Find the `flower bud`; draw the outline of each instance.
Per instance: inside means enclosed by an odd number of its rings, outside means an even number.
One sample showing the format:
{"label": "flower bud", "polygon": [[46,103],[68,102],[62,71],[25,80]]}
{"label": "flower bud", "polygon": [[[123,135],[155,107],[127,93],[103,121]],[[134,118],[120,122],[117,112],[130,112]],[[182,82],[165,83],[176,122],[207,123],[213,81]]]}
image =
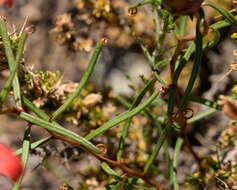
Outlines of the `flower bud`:
{"label": "flower bud", "polygon": [[19,157],[14,154],[10,148],[9,148],[5,145],[0,143],[0,174],[4,175],[4,176],[8,177],[13,181],[18,181],[16,180],[20,177],[22,170],[22,164]]}

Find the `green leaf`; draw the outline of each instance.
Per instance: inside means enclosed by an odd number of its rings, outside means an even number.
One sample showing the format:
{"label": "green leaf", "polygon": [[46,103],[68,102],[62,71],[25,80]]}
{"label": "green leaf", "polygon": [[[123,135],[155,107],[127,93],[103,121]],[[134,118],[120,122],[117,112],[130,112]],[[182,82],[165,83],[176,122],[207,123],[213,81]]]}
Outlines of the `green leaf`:
{"label": "green leaf", "polygon": [[169,120],[168,123],[164,130],[162,132],[154,149],[151,155],[146,163],[144,168],[144,172],[147,173],[152,165],[158,154],[160,150],[160,149],[165,141],[171,129],[172,125],[172,124]]}
{"label": "green leaf", "polygon": [[[181,57],[179,61],[178,59],[179,63],[178,66],[174,73],[172,84],[173,85],[170,89],[170,93],[168,101],[168,115],[171,116],[172,116],[175,103],[176,93],[176,87],[178,80],[179,77],[182,70],[186,64],[188,62],[183,58],[185,57]],[[191,49],[193,47],[191,46],[187,49]],[[190,53],[187,51],[186,51],[186,52]]]}
{"label": "green leaf", "polygon": [[[123,152],[126,138],[127,138],[129,128],[132,121],[131,122],[131,118],[127,119],[129,120],[126,120],[125,124],[123,126],[122,134],[120,138],[119,147],[119,149],[117,153],[117,158],[120,159],[121,159]],[[130,106],[128,111],[130,111],[136,107],[141,101],[144,96],[148,90],[149,90],[154,86],[154,82],[156,81],[152,80],[149,80],[145,86],[143,88],[138,94],[134,100],[131,106]]]}
{"label": "green leaf", "polygon": [[152,187],[147,187],[143,185],[133,185],[133,189],[140,190],[156,190],[156,188]]}
{"label": "green leaf", "polygon": [[[45,138],[44,138],[40,140],[30,144],[30,150],[33,150],[45,143],[49,141],[49,140],[53,138],[50,136]],[[15,150],[15,154],[20,155],[22,154],[23,150],[21,147],[20,150],[19,148],[16,152]]]}
{"label": "green leaf", "polygon": [[188,17],[189,16],[182,16],[180,26],[180,33],[179,33],[181,37],[184,37],[186,32]]}
{"label": "green leaf", "polygon": [[[226,19],[224,20],[222,20],[215,23],[210,26],[211,27],[215,29],[215,30],[227,27],[233,25]],[[237,20],[237,16],[234,16],[235,20]]]}
{"label": "green leaf", "polygon": [[[9,38],[7,29],[5,21],[2,16],[0,19],[0,34],[2,38],[4,47],[5,48],[5,52],[7,57],[10,70],[12,73],[15,64],[16,64],[13,53],[12,49],[11,44],[10,38]],[[20,87],[18,76],[18,74],[16,73],[13,80],[13,88],[15,103],[17,107],[21,107],[22,106],[21,104]],[[0,100],[3,101],[3,99]]]}
{"label": "green leaf", "polygon": [[209,6],[213,8],[219,12],[219,13],[225,17],[227,21],[229,21],[232,25],[237,26],[237,19],[232,14],[228,12],[229,11],[217,5],[212,2],[208,2],[203,4],[205,5],[203,6]]}
{"label": "green leaf", "polygon": [[219,104],[217,103],[219,102],[214,102],[204,98],[195,96],[190,96],[189,100],[192,101],[202,104],[211,108],[217,109],[218,110],[222,110],[222,106]]}
{"label": "green leaf", "polygon": [[[203,49],[205,50],[213,47],[217,45],[217,44],[220,40],[220,36],[221,38],[220,33],[218,30],[215,30],[211,33],[214,33],[214,38],[211,40],[207,40],[209,41],[203,44]],[[209,37],[208,36],[210,33],[203,39],[206,40],[204,39]]]}
{"label": "green leaf", "polygon": [[190,124],[200,120],[216,112],[217,110],[213,108],[210,108],[206,110],[201,112],[201,113],[195,116],[188,120],[188,124]]}
{"label": "green leaf", "polygon": [[105,186],[103,190],[120,190],[120,187],[122,183],[121,181],[116,181],[111,183],[107,185],[106,184],[106,188]]}
{"label": "green leaf", "polygon": [[[194,85],[194,83],[198,75],[199,68],[201,61],[203,52],[202,51],[202,46],[203,44],[202,39],[202,35],[200,31],[201,21],[202,20],[198,20],[196,26],[196,38],[195,43],[196,47],[195,50],[195,55],[193,67],[191,75],[189,80],[188,85],[184,93],[183,97],[179,106],[180,109],[183,109],[185,105],[188,100],[188,98]],[[204,15],[203,16],[204,18]]]}
{"label": "green leaf", "polygon": [[145,1],[141,1],[140,3],[133,5],[128,8],[128,12],[129,11],[133,9],[135,9],[139,7],[144,5],[153,3],[155,1],[153,0],[143,0]]}
{"label": "green leaf", "polygon": [[99,56],[101,52],[102,48],[104,44],[103,42],[98,42],[96,46],[90,59],[89,64],[85,72],[84,73],[80,82],[74,93],[69,97],[63,105],[62,105],[53,113],[51,121],[52,120],[53,120],[60,114],[67,109],[76,97],[78,97],[81,91],[87,82],[91,75],[94,69],[95,65],[97,62]]}
{"label": "green leaf", "polygon": [[178,137],[178,139],[176,141],[174,153],[173,166],[173,170],[172,174],[173,182],[174,190],[179,190],[179,187],[177,179],[177,172],[178,160],[180,151],[182,147],[183,141],[184,140],[180,137]]}
{"label": "green leaf", "polygon": [[[44,111],[37,107],[29,100],[24,96],[22,96],[22,100],[24,105],[33,112],[40,118],[46,121],[50,121],[50,119],[49,115],[47,115]],[[52,121],[53,124],[58,126],[59,127],[63,127],[57,123],[58,122]]]}
{"label": "green leaf", "polygon": [[50,132],[67,137],[79,143],[91,151],[92,151],[96,153],[101,153],[101,150],[94,145],[89,141],[75,133],[62,127],[61,125],[59,128],[59,126],[49,122],[36,117],[24,112],[21,112],[20,117],[25,120],[29,122],[44,128]]}
{"label": "green leaf", "polygon": [[22,153],[22,157],[20,158],[22,158],[23,166],[23,172],[19,179],[17,181],[14,185],[13,190],[18,190],[20,187],[23,179],[24,171],[26,167],[28,161],[30,148],[30,137],[31,127],[28,127],[25,131],[23,143]]}
{"label": "green leaf", "polygon": [[142,39],[143,38],[138,37],[135,33],[134,31],[132,34],[132,35],[136,40],[137,42],[140,46],[143,52],[143,53],[146,57],[150,66],[152,67],[154,62],[154,60],[150,53],[149,52],[148,48],[143,44]]}
{"label": "green leaf", "polygon": [[120,175],[115,172],[107,163],[103,162],[101,165],[102,169],[107,173],[107,175],[111,176],[116,180],[118,181],[123,179]]}
{"label": "green leaf", "polygon": [[125,120],[134,116],[140,112],[145,108],[152,103],[154,99],[158,96],[159,92],[157,91],[155,91],[145,102],[135,108],[130,111],[127,111],[117,116],[105,123],[103,125],[92,132],[88,134],[85,138],[89,140],[90,140],[99,135],[103,133],[112,127],[116,125]]}
{"label": "green leaf", "polygon": [[[23,55],[24,48],[25,42],[27,38],[27,35],[24,31],[20,37],[19,43],[17,51],[16,60],[10,73],[10,75],[7,80],[3,87],[3,88],[0,93],[0,104],[4,103],[5,100],[12,86],[12,83],[16,75],[18,69],[18,65],[20,64],[21,59]],[[20,94],[19,92],[18,94]]]}
{"label": "green leaf", "polygon": [[171,61],[167,59],[163,59],[163,60],[158,62],[154,67],[153,70],[157,70],[159,72],[163,70],[170,62]]}
{"label": "green leaf", "polygon": [[37,107],[29,100],[24,96],[22,96],[22,100],[24,105],[33,112],[39,117],[42,119],[46,120],[47,121],[51,120],[50,119],[50,118],[47,114]]}

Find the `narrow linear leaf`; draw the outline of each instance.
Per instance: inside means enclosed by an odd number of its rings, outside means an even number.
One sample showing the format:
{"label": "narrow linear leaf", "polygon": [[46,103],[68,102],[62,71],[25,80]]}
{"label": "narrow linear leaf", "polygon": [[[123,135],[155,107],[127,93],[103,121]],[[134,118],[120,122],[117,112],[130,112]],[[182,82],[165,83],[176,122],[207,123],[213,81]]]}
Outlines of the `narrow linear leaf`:
{"label": "narrow linear leaf", "polygon": [[114,98],[116,101],[128,109],[129,109],[129,108],[131,105],[126,99],[119,95],[116,95]]}
{"label": "narrow linear leaf", "polygon": [[172,124],[169,120],[168,123],[164,130],[163,130],[155,147],[151,155],[146,163],[144,168],[144,172],[147,173],[152,165],[158,154],[160,150],[160,149],[165,141],[171,129],[172,125]]}
{"label": "narrow linear leaf", "polygon": [[207,2],[209,3],[204,3],[204,6],[209,6],[213,8],[219,12],[220,14],[224,16],[225,19],[226,17],[226,21],[227,20],[232,24],[235,26],[237,26],[237,19],[232,14],[228,12],[229,11],[217,5],[212,2]]}
{"label": "narrow linear leaf", "polygon": [[29,100],[24,96],[22,96],[22,100],[24,105],[33,112],[39,117],[44,120],[49,121],[50,119],[50,118],[47,114],[37,107]]}
{"label": "narrow linear leaf", "polygon": [[58,108],[53,114],[52,116],[52,120],[53,120],[60,114],[68,107],[69,107],[73,100],[77,97],[78,97],[81,91],[87,82],[91,75],[94,69],[95,65],[97,62],[99,56],[101,52],[102,48],[104,44],[103,42],[98,42],[96,46],[90,59],[89,64],[86,70],[83,75],[81,80],[77,88],[73,94],[67,99],[65,103]]}
{"label": "narrow linear leaf", "polygon": [[[52,136],[51,136],[41,139],[40,140],[30,144],[30,150],[33,150],[49,141],[51,138],[52,140]],[[16,151],[15,152],[16,155],[21,155],[23,151],[23,149],[21,148]]]}
{"label": "narrow linear leaf", "polygon": [[[22,96],[22,100],[24,105],[34,113],[40,118],[46,121],[50,121],[50,119],[49,115],[47,115],[44,111],[37,107],[29,100],[24,96]],[[64,128],[56,122],[54,121],[52,121],[52,124],[59,126],[57,127],[61,127]]]}
{"label": "narrow linear leaf", "polygon": [[[127,139],[128,132],[131,122],[131,118],[127,119],[129,120],[126,120],[125,124],[123,126],[122,134],[120,138],[119,147],[119,149],[117,153],[117,158],[120,159],[121,159],[123,153],[126,137]],[[146,93],[147,91],[153,87],[155,81],[153,80],[149,80],[145,86],[143,87],[134,100],[128,111],[131,111],[133,109],[139,104]]]}
{"label": "narrow linear leaf", "polygon": [[[145,108],[143,112],[149,117],[150,117],[152,121],[153,121],[157,128],[159,133],[162,134],[162,131],[160,121],[158,121],[157,116],[156,116],[151,112],[149,108]],[[161,147],[165,142],[165,147],[167,160],[171,161],[170,156],[168,149],[168,144],[166,138],[164,138],[164,141],[162,139],[163,143],[162,141],[160,145]],[[120,102],[122,104],[127,107],[129,107],[129,102],[128,102],[123,98],[119,96],[117,96],[116,100]],[[169,169],[173,171],[173,168],[171,164]],[[158,99],[157,101],[158,101],[162,99]]]}
{"label": "narrow linear leaf", "polygon": [[122,180],[122,177],[110,167],[107,163],[103,162],[101,165],[101,167],[108,175],[113,177],[114,179],[118,180]]}
{"label": "narrow linear leaf", "polygon": [[166,81],[163,80],[157,72],[154,72],[156,80],[163,85],[166,85]]}
{"label": "narrow linear leaf", "polygon": [[117,153],[117,159],[121,159],[122,157],[122,155],[124,151],[125,141],[128,134],[128,131],[132,121],[130,117],[128,120],[126,120],[123,126],[122,134],[120,138],[119,145],[119,149]]}
{"label": "narrow linear leaf", "polygon": [[217,111],[219,111],[213,108],[210,108],[206,110],[195,116],[188,120],[188,124],[190,124],[200,120],[216,112]]}
{"label": "narrow linear leaf", "polygon": [[0,104],[4,103],[7,96],[11,88],[13,80],[14,80],[16,74],[18,69],[18,65],[19,65],[23,54],[25,42],[27,38],[27,34],[24,32],[23,32],[19,40],[19,42],[17,52],[15,64],[13,65],[13,69],[11,70],[10,75],[7,80],[3,87],[3,88],[0,93]]}
{"label": "narrow linear leaf", "polygon": [[189,99],[190,101],[194,101],[194,102],[202,104],[211,108],[217,109],[218,110],[222,110],[222,106],[219,104],[218,103],[218,102],[208,100],[208,99],[203,98],[195,96],[191,96]]}
{"label": "narrow linear leaf", "polygon": [[170,62],[170,60],[168,59],[163,59],[163,60],[158,62],[158,63],[155,64],[153,69],[158,71],[161,72]]}
{"label": "narrow linear leaf", "polygon": [[144,5],[153,3],[154,0],[144,0],[139,3],[134,5],[133,5],[128,8],[128,10],[134,9]]}
{"label": "narrow linear leaf", "polygon": [[[145,108],[144,111],[140,112],[143,114],[147,114],[155,123],[164,123],[165,118],[163,117],[158,117],[153,114],[149,108]],[[129,108],[131,105],[127,100],[120,96],[115,96],[116,101],[117,101],[121,104],[127,108]],[[158,100],[158,97],[156,101],[155,99],[149,106],[153,106],[154,103],[157,103],[157,101],[163,101],[160,97]]]}
{"label": "narrow linear leaf", "polygon": [[41,119],[24,112],[21,112],[20,117],[25,120],[29,122],[44,128],[50,132],[67,137],[75,141],[90,150],[96,153],[101,153],[101,150],[94,145],[86,139],[71,131],[59,126]]}
{"label": "narrow linear leaf", "polygon": [[90,140],[99,135],[103,133],[112,127],[116,125],[125,120],[134,116],[140,112],[145,108],[152,103],[152,102],[159,94],[158,90],[157,92],[156,90],[145,102],[135,108],[130,111],[127,111],[117,116],[105,123],[103,125],[92,132],[88,134],[85,138],[89,140]]}
{"label": "narrow linear leaf", "polygon": [[[186,64],[188,62],[183,58],[185,57],[181,57],[179,61],[178,67],[177,68],[174,73],[172,84],[173,84],[173,87],[170,88],[170,93],[168,103],[168,114],[170,117],[173,113],[174,105],[175,105],[176,91],[176,86],[178,81],[179,75],[180,77],[181,72]],[[193,47],[191,46],[188,48],[190,49]]]}
{"label": "narrow linear leaf", "polygon": [[183,37],[185,36],[187,26],[188,16],[182,16],[180,26],[180,36]]}
{"label": "narrow linear leaf", "polygon": [[122,185],[122,181],[116,181],[114,182],[113,182],[105,186],[102,190],[120,190]]}
{"label": "narrow linear leaf", "polygon": [[193,67],[191,75],[189,80],[188,85],[184,93],[183,97],[179,106],[180,109],[184,109],[183,108],[188,100],[188,98],[190,94],[193,87],[193,86],[198,74],[199,68],[201,61],[203,52],[202,51],[202,35],[200,31],[200,25],[201,21],[199,19],[196,25],[196,37],[195,44],[196,46],[195,51],[195,55]]}
{"label": "narrow linear leaf", "polygon": [[186,50],[184,55],[183,58],[185,61],[188,61],[195,50],[195,44],[193,41],[187,50]]}
{"label": "narrow linear leaf", "polygon": [[24,137],[23,144],[22,155],[22,159],[24,167],[26,167],[27,162],[28,160],[30,145],[30,137],[31,127],[28,127],[25,132]]}
{"label": "narrow linear leaf", "polygon": [[[212,33],[214,34],[214,36],[212,40],[208,40],[207,42],[203,44],[203,50],[209,49],[217,45],[220,40],[220,38],[221,36],[219,31],[218,30],[214,30]],[[209,34],[211,34],[210,32]],[[208,36],[207,37],[208,39]],[[205,38],[204,39],[205,41]]]}
{"label": "narrow linear leaf", "polygon": [[24,174],[24,170],[25,171],[29,156],[30,146],[30,135],[31,129],[32,128],[28,127],[25,132],[24,137],[23,143],[22,154],[23,169],[23,173],[22,174],[18,180],[14,185],[13,190],[18,190],[20,188],[23,178]]}
{"label": "narrow linear leaf", "polygon": [[147,187],[143,185],[133,185],[132,189],[133,188],[137,190],[158,190],[156,188],[152,187]]}
{"label": "narrow linear leaf", "polygon": [[183,141],[184,140],[180,137],[178,137],[178,139],[176,141],[174,153],[174,156],[173,165],[175,169],[178,165],[178,163],[179,153],[182,147]]}
{"label": "narrow linear leaf", "polygon": [[[9,38],[7,29],[5,21],[2,16],[0,19],[0,34],[2,38],[5,50],[6,55],[7,57],[10,70],[11,71],[12,71],[15,64],[16,64],[15,61],[11,46],[10,38]],[[18,76],[17,72],[13,80],[13,89],[15,102],[17,107],[21,107],[20,87]]]}
{"label": "narrow linear leaf", "polygon": [[183,141],[184,140],[180,137],[178,137],[178,139],[176,141],[174,153],[173,166],[173,182],[174,190],[179,190],[179,187],[177,177],[177,172],[178,160],[180,151],[182,147]]}
{"label": "narrow linear leaf", "polygon": [[[230,24],[232,23],[228,22],[228,20],[223,20],[219,21],[211,25],[210,24],[210,28],[214,28],[212,29],[216,30],[230,26],[232,25]],[[195,50],[195,44],[196,43],[192,42],[188,49],[186,51],[183,57],[184,57],[184,60],[188,61]],[[205,43],[203,46],[204,48],[208,46]],[[237,16],[234,16],[235,19],[237,19]]]}
{"label": "narrow linear leaf", "polygon": [[164,144],[164,147],[166,155],[166,159],[168,167],[168,171],[170,172],[168,172],[171,185],[172,184],[174,184],[175,178],[174,180],[175,175],[174,177],[173,172],[174,169],[173,168],[172,159],[170,155],[168,141],[167,143],[167,139],[166,138],[163,144]]}
{"label": "narrow linear leaf", "polygon": [[[195,50],[195,43],[193,42],[186,51],[184,55],[180,60],[180,62],[178,65],[178,67],[174,74],[173,80],[173,84],[177,84],[177,81],[179,77],[180,73]],[[173,110],[176,93],[176,89],[174,88],[169,89],[171,90],[169,98],[168,107],[168,114],[171,115],[173,114]],[[228,21],[224,20],[226,21],[220,21],[209,26],[215,30],[230,26],[231,25]],[[204,45],[203,43],[203,49],[209,48],[209,45],[214,45],[212,44],[205,43]],[[219,31],[217,34],[217,39],[218,37]],[[237,19],[237,16],[235,16],[235,19]],[[219,39],[216,40],[219,41]],[[197,64],[196,67],[198,66]],[[215,41],[214,43],[216,43]]]}
{"label": "narrow linear leaf", "polygon": [[[227,27],[233,25],[226,19],[224,20],[222,20],[215,23],[210,26],[211,27],[215,29],[215,30]],[[234,16],[235,20],[237,20],[237,16]]]}
{"label": "narrow linear leaf", "polygon": [[7,29],[5,21],[1,16],[0,21],[0,34],[2,38],[5,50],[5,53],[7,57],[9,66],[13,67],[15,63],[15,61],[11,46],[11,43],[9,38]]}
{"label": "narrow linear leaf", "polygon": [[143,52],[143,53],[146,57],[150,66],[152,67],[152,66],[154,62],[153,58],[150,53],[147,47],[143,44],[142,39],[135,34],[135,32],[133,32],[132,35],[136,40],[137,42],[140,46]]}
{"label": "narrow linear leaf", "polygon": [[[181,72],[184,67],[188,61],[195,50],[195,43],[193,42],[188,48],[185,52],[184,56],[180,59],[180,64],[179,62],[178,67],[176,70],[174,74],[173,80],[172,84],[173,83],[174,85],[177,84],[178,79]],[[216,30],[219,29],[230,26],[231,24],[227,21],[220,21],[216,23],[211,25],[210,27],[217,31],[217,41],[214,42],[214,44],[208,43],[203,44],[203,49],[209,48],[209,46],[212,46],[219,41],[218,36],[219,32]],[[176,93],[176,89],[174,88],[169,89],[171,90],[169,98],[168,109],[168,114],[171,115],[173,114],[173,110]],[[237,19],[237,15],[235,18]],[[197,64],[196,66],[198,66]]]}

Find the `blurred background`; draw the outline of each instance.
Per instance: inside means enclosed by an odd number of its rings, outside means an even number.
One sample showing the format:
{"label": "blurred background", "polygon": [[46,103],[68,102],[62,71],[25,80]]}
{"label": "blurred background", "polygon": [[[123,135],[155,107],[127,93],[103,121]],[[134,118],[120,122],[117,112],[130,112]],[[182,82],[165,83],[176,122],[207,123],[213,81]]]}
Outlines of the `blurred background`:
{"label": "blurred background", "polygon": [[[27,39],[25,58],[25,64],[34,70],[51,71],[59,71],[65,76],[63,80],[78,82],[87,66],[90,54],[96,43],[105,36],[108,40],[108,45],[104,47],[100,58],[90,82],[101,90],[106,86],[110,87],[113,93],[128,97],[134,94],[134,90],[129,85],[133,85],[135,89],[139,89],[143,83],[139,76],[143,75],[149,77],[151,71],[147,61],[141,50],[139,45],[130,33],[135,32],[151,50],[155,47],[154,16],[151,6],[147,5],[138,9],[138,13],[133,17],[128,16],[128,6],[139,2],[135,0],[51,0],[16,0],[12,8],[0,7],[1,15],[6,15],[9,31],[14,31],[14,26],[18,31],[22,26],[26,17],[30,18],[27,25],[34,24],[37,30]],[[74,187],[80,189],[100,189],[103,185],[103,180],[96,178],[100,171],[98,161],[91,156],[78,149],[57,141],[38,149],[30,156],[30,160],[22,186],[21,190],[36,189],[60,189],[60,184],[67,182]],[[195,87],[195,94],[215,101],[220,94],[227,94],[235,84],[237,77],[235,70],[220,82],[217,81],[230,69],[230,64],[234,61],[233,50],[236,49],[236,43],[229,37],[236,29],[229,27],[221,30],[221,40],[216,47],[205,52],[202,62],[199,79]],[[189,127],[190,138],[196,150],[205,154],[212,154],[215,150],[216,141],[221,132],[228,126],[229,118],[220,111],[211,116]],[[0,141],[16,149],[21,147],[22,140],[26,123],[17,119],[14,115],[0,115]],[[193,159],[184,149],[180,155],[178,177],[180,182],[183,183],[187,175],[196,169]],[[182,75],[181,86],[186,86],[192,66],[192,62],[190,62]],[[38,140],[47,133],[37,128],[33,128],[32,139]],[[207,21],[211,24],[217,13],[210,9],[205,9]],[[232,9],[232,0],[214,0],[219,4],[228,9]],[[0,178],[0,189],[9,189],[12,185]],[[192,34],[195,28],[194,23],[190,21],[188,27],[187,34]],[[175,41],[171,34],[165,41],[167,48]],[[192,106],[196,114],[206,108],[196,104]],[[129,140],[130,146],[129,151],[136,152],[135,144]],[[161,75],[164,79],[168,79],[169,72],[167,68]],[[158,162],[163,163],[165,159],[163,150]],[[170,138],[171,152],[176,136]],[[117,146],[116,138],[111,142]],[[47,158],[43,165],[41,162]]]}

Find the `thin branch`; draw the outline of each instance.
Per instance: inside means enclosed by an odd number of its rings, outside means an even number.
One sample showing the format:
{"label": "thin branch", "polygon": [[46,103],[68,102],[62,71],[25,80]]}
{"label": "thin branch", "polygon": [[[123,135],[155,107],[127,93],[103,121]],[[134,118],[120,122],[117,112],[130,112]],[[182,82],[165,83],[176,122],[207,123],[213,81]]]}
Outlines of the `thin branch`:
{"label": "thin branch", "polygon": [[108,158],[107,158],[101,154],[96,154],[98,153],[93,152],[82,146],[77,142],[71,139],[57,134],[51,133],[52,136],[65,142],[67,142],[81,148],[87,152],[91,154],[97,158],[99,160],[103,162],[105,162],[111,166],[115,167],[119,167],[122,171],[129,175],[136,177],[140,177],[141,178],[147,183],[153,186],[158,190],[163,189],[163,190],[167,190],[167,188],[166,188],[161,185],[157,183],[153,180],[152,179],[148,179],[145,172],[140,172],[136,170],[132,169],[128,167],[120,161],[115,161]]}

